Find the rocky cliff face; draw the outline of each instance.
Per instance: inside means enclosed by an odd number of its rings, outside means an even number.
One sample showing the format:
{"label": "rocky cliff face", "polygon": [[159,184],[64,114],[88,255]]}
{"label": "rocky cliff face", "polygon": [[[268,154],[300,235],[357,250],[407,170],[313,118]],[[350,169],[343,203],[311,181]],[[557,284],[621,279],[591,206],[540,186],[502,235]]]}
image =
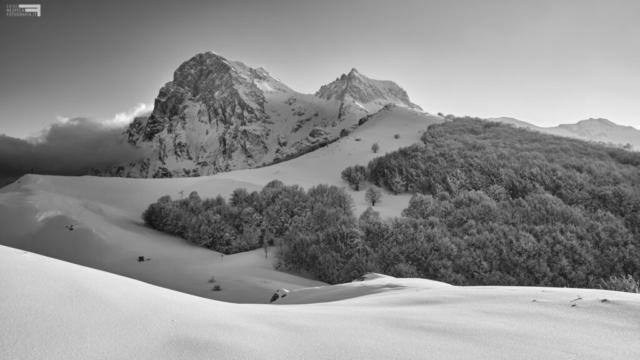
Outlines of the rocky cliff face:
{"label": "rocky cliff face", "polygon": [[411,102],[405,91],[393,82],[370,79],[353,69],[350,73],[323,87],[314,95],[301,94],[289,88],[262,68],[254,69],[239,62],[230,61],[210,51],[193,57],[181,65],[175,72],[172,80],[160,89],[151,116],[135,118],[124,135],[130,144],[147,150],[151,155],[134,163],[121,165],[99,173],[106,176],[139,177],[177,177],[211,175],[223,171],[255,167],[288,158],[317,144],[338,137],[343,130],[356,126],[359,118],[378,111],[388,103],[414,109],[421,109]]}

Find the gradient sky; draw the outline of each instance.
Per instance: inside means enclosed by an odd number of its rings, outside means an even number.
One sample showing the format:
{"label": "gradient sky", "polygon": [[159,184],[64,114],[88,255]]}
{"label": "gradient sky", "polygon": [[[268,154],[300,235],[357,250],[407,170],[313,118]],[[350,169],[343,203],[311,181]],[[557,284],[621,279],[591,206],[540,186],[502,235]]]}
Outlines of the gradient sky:
{"label": "gradient sky", "polygon": [[86,117],[105,121],[142,103],[151,105],[161,86],[172,79],[173,72],[182,62],[198,53],[211,50],[231,60],[239,60],[252,67],[262,66],[298,92],[310,93],[354,67],[371,78],[395,81],[407,91],[412,101],[429,111],[486,117],[510,116],[545,127],[602,116],[622,125],[640,126],[640,1],[584,0],[525,1],[509,0],[407,0],[273,1],[269,0],[241,1],[156,0],[152,1],[35,0],[28,3],[42,3],[42,18],[7,18],[3,7],[0,22],[0,133],[20,138],[35,135],[58,118]]}

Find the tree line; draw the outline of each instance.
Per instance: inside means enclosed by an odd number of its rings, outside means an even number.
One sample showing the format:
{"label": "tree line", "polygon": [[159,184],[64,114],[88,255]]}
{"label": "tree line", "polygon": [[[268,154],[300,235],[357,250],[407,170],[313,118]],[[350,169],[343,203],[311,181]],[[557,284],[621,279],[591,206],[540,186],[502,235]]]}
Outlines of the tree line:
{"label": "tree line", "polygon": [[221,196],[202,200],[196,192],[192,192],[186,199],[174,200],[165,195],[147,208],[142,215],[145,226],[183,238],[192,243],[227,254],[231,254],[261,248],[274,247],[286,266],[298,270],[308,270],[320,280],[330,283],[337,283],[362,274],[344,274],[343,270],[350,259],[359,238],[357,220],[353,214],[354,199],[341,188],[321,184],[306,191],[298,185],[287,185],[275,179],[258,191],[249,192],[245,189],[239,188],[233,191],[228,201]]}
{"label": "tree line", "polygon": [[[473,285],[485,284],[594,287],[605,277],[630,275],[640,278],[640,154],[621,148],[550,135],[474,118],[453,118],[449,122],[431,125],[421,138],[422,142],[374,159],[368,164],[366,174],[367,180],[396,194],[407,192],[414,193],[408,208],[403,211],[403,217],[418,221],[414,230],[433,239],[425,242],[411,243],[415,236],[406,236],[392,247],[403,262],[414,267],[420,276],[456,284]],[[430,250],[419,250],[427,244],[437,247]]]}

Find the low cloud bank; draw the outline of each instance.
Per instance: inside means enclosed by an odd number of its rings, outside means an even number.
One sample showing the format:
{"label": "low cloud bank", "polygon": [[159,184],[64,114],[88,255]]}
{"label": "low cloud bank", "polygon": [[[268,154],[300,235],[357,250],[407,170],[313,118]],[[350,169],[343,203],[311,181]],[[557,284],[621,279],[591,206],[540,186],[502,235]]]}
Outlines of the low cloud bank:
{"label": "low cloud bank", "polygon": [[132,119],[149,111],[149,105],[141,104],[133,109],[116,115],[112,120],[100,121],[81,117],[69,119],[59,117],[59,122],[42,131],[39,136],[29,139],[20,139],[0,134],[0,187],[32,171],[37,174],[58,175],[81,175],[93,168],[102,169],[122,163],[134,161],[145,156],[146,152],[135,148],[126,142],[122,134],[127,128]]}

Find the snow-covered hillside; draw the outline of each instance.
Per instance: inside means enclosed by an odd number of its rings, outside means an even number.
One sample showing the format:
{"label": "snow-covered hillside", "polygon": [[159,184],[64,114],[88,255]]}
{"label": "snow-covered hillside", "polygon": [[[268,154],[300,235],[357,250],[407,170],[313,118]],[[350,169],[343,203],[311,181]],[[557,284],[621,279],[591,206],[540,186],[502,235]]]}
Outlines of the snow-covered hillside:
{"label": "snow-covered hillside", "polygon": [[129,143],[146,150],[147,156],[136,162],[122,165],[95,173],[107,176],[153,178],[206,176],[226,171],[258,167],[288,158],[315,145],[338,138],[344,130],[351,130],[362,117],[375,113],[389,104],[416,110],[422,110],[410,101],[406,92],[394,82],[373,80],[353,69],[348,75],[344,74],[331,84],[323,86],[315,95],[303,94],[293,90],[262,68],[253,69],[238,61],[230,61],[212,52],[206,52],[195,56],[178,67],[172,80],[159,91],[151,115],[138,117],[131,124],[125,135]]}
{"label": "snow-covered hillside", "polygon": [[453,287],[425,280],[383,277],[361,282],[291,292],[285,299],[292,305],[231,304],[200,298],[0,245],[0,280],[3,286],[0,296],[0,356],[4,359],[382,359],[470,359],[636,359],[640,357],[640,349],[637,345],[640,328],[640,299],[634,294],[592,290],[503,287]]}
{"label": "snow-covered hillside", "polygon": [[[262,168],[233,171],[205,177],[168,179],[145,179],[90,177],[69,177],[26,175],[16,182],[0,189],[0,227],[3,231],[0,244],[33,252],[140,280],[152,284],[203,297],[234,302],[267,303],[272,293],[279,288],[294,289],[322,284],[275,268],[275,248],[266,260],[262,250],[228,256],[189,244],[185,241],[144,227],[140,216],[147,206],[166,194],[177,200],[195,190],[203,197],[214,197],[220,194],[227,198],[234,189],[244,187],[251,191],[259,189],[271,180],[277,179],[289,184],[297,184],[307,188],[320,184],[348,186],[340,177],[340,172],[346,167],[358,164],[365,165],[376,156],[420,141],[421,132],[431,124],[443,119],[403,107],[389,106],[373,116],[349,135],[329,145],[290,161]],[[376,209],[384,216],[398,216],[408,203],[409,195],[394,196],[387,193]],[[347,190],[354,198],[358,214],[367,208],[363,191]],[[223,290],[218,292],[211,291],[214,284],[207,281],[213,276]],[[377,155],[370,150],[373,142],[379,142],[381,149]],[[152,260],[138,263],[138,255]]]}

